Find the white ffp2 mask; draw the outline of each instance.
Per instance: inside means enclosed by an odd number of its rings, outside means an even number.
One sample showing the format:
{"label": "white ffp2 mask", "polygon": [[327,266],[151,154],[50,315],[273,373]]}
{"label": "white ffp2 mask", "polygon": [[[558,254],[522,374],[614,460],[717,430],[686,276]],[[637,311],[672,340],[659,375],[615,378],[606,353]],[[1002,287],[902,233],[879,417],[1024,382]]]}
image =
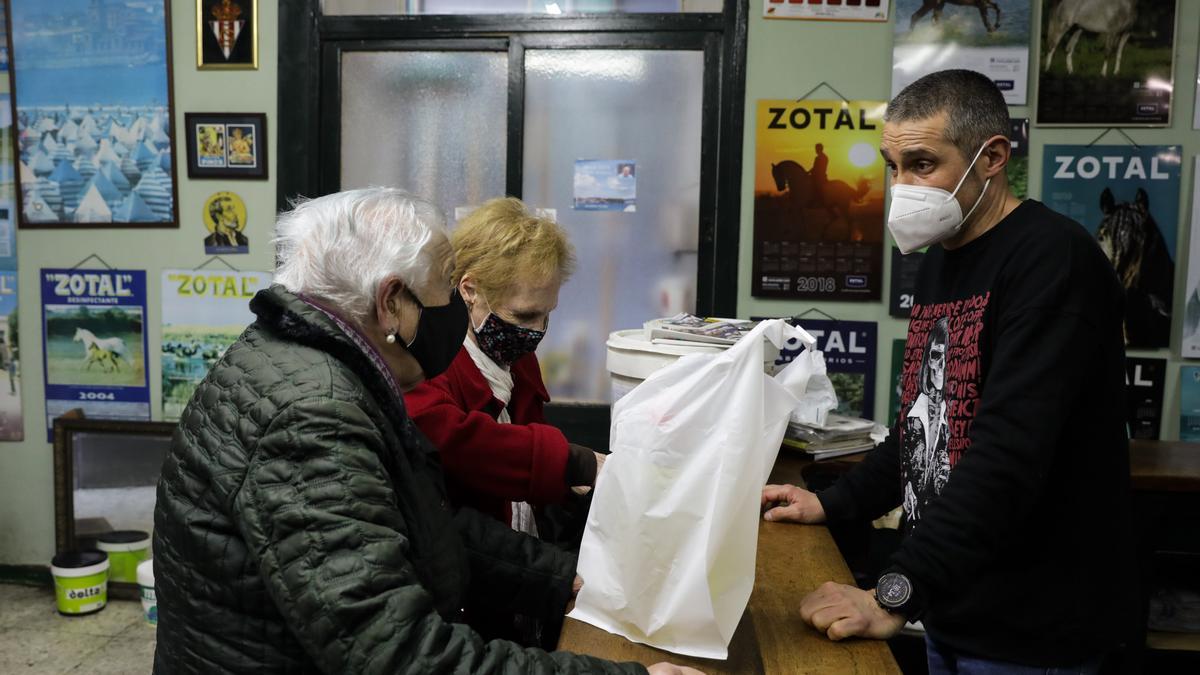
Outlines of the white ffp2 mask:
{"label": "white ffp2 mask", "polygon": [[888,218],[888,227],[901,253],[905,254],[942,241],[956,234],[981,201],[990,183],[990,177],[985,183],[979,197],[966,215],[962,215],[961,208],[955,197],[987,144],[980,147],[952,193],[940,188],[914,185],[892,185],[891,190],[891,203]]}

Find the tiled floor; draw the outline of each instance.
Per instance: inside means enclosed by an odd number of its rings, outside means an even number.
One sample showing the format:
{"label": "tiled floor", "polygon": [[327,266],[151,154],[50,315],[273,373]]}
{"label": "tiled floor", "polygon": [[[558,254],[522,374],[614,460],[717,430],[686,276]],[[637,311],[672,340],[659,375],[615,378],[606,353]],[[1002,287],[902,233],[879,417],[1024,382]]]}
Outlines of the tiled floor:
{"label": "tiled floor", "polygon": [[143,622],[140,601],[113,600],[99,613],[82,617],[65,617],[56,613],[53,589],[0,584],[0,672],[6,675],[27,674],[43,674],[134,675],[151,672],[155,645],[155,629]]}

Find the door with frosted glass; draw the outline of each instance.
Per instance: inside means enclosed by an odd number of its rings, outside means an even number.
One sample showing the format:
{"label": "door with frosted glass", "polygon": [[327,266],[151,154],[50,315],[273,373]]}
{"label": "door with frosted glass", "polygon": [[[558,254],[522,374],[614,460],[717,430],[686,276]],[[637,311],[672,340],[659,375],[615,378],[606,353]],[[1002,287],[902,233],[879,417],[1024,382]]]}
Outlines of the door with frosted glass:
{"label": "door with frosted glass", "polygon": [[704,89],[704,52],[696,50],[642,49],[528,49],[524,53],[523,200],[532,207],[553,209],[559,222],[568,232],[579,256],[576,272],[560,291],[560,302],[538,354],[551,397],[560,401],[607,401],[609,397],[605,339],[612,330],[638,328],[648,319],[695,309],[701,204],[702,106]]}
{"label": "door with frosted glass", "polygon": [[[501,40],[492,44],[478,41],[466,44],[430,44],[430,49],[421,49],[410,43],[401,52],[392,45],[360,45],[342,50],[338,62],[340,137],[337,171],[328,177],[328,191],[373,186],[398,187],[436,203],[452,222],[455,212],[505,194],[507,136],[508,66],[507,44]],[[495,46],[491,51],[478,46]]]}
{"label": "door with frosted glass", "polygon": [[[716,133],[705,134],[705,87],[712,87],[711,42],[699,36],[645,36],[513,36],[505,40],[404,43],[403,51],[372,43],[344,44],[331,63],[340,85],[334,111],[340,120],[337,146],[323,156],[337,156],[336,166],[325,167],[326,191],[374,185],[397,186],[429,199],[443,209],[451,228],[464,212],[490,198],[511,194],[552,217],[566,229],[578,253],[577,271],[561,290],[559,306],[538,352],[548,389],[556,401],[606,402],[609,396],[605,341],[612,330],[639,328],[647,319],[696,310],[699,233],[712,224],[712,190],[702,191],[699,186],[712,183],[715,167],[702,168],[702,154]],[[669,40],[684,44],[684,48],[663,47]]]}

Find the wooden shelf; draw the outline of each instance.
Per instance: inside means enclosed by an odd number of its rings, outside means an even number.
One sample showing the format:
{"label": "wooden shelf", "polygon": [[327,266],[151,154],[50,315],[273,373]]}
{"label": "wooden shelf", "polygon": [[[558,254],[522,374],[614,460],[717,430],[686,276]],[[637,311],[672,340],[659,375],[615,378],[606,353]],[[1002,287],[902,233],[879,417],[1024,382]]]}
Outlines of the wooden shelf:
{"label": "wooden shelf", "polygon": [[1179,633],[1155,631],[1147,631],[1146,644],[1147,648],[1158,650],[1189,651],[1200,652],[1200,633]]}

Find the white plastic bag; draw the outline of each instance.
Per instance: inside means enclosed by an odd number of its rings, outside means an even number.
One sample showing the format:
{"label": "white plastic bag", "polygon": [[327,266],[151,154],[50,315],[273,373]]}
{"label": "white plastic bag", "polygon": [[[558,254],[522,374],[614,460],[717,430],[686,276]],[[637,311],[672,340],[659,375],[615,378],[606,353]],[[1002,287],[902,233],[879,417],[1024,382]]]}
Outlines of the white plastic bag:
{"label": "white plastic bag", "polygon": [[763,373],[765,338],[779,348],[791,337],[815,346],[813,336],[780,320],[765,321],[723,353],[686,356],[653,374],[614,405],[610,441],[611,453],[598,479],[581,547],[577,572],[585,581],[570,616],[640,643],[686,655],[722,659],[753,589],[761,490],[773,466],[788,420],[813,373],[811,359],[798,358],[773,377]]}

